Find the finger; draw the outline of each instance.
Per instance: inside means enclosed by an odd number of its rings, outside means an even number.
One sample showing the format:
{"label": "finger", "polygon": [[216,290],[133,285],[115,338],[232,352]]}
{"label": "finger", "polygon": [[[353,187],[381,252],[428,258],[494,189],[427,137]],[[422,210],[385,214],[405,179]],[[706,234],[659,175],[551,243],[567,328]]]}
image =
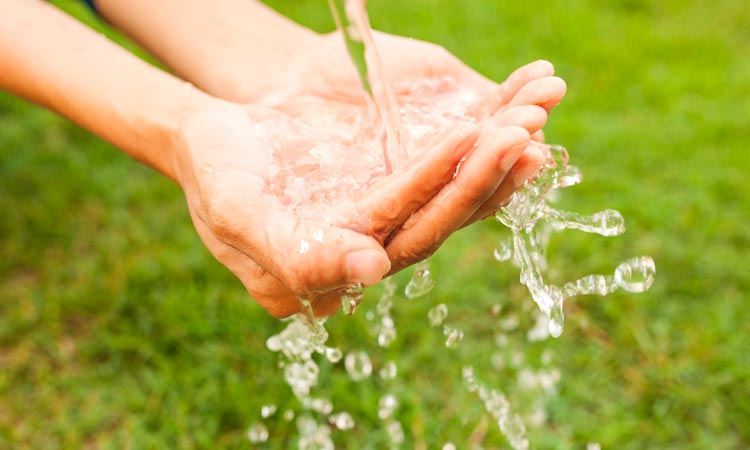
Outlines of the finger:
{"label": "finger", "polygon": [[[291,242],[293,247],[278,254],[274,276],[256,281],[252,287],[254,291],[263,290],[267,299],[276,299],[279,304],[288,305],[287,297],[290,293],[297,301],[292,312],[296,312],[302,299],[311,301],[316,316],[328,316],[336,312],[341,304],[341,296],[345,287],[354,283],[359,283],[365,286],[373,285],[380,281],[390,269],[390,262],[387,254],[377,241],[370,237],[345,229],[334,227],[323,229],[316,226],[304,225],[297,228],[297,236],[290,238],[284,231],[279,234],[284,242]],[[274,278],[280,279],[285,290],[279,290]],[[274,246],[277,253],[279,247]]]}
{"label": "finger", "polygon": [[[301,223],[289,214],[283,211],[267,215],[262,226],[271,228],[265,232],[261,255],[270,255],[269,271],[278,278],[298,296],[305,296],[340,288],[350,283],[361,283],[366,286],[377,283],[389,270],[390,263],[384,248],[373,238],[351,230],[322,223]],[[253,250],[258,243],[249,243],[248,248]]]}
{"label": "finger", "polygon": [[427,146],[428,151],[417,159],[415,163],[402,172],[393,174],[383,180],[375,190],[356,206],[358,221],[352,225],[355,230],[374,237],[381,242],[395,229],[401,226],[411,214],[432,198],[439,190],[453,179],[457,166],[472,148],[479,137],[479,128],[475,126],[463,126],[444,133]]}
{"label": "finger", "polygon": [[544,131],[540,129],[532,134],[531,137],[532,140],[540,143],[544,143],[545,141],[545,136]]}
{"label": "finger", "polygon": [[359,282],[366,285],[377,283],[388,270],[390,264],[387,255],[381,245],[372,237],[322,221],[318,223],[302,222],[289,211],[280,206],[270,194],[254,193],[247,195],[237,195],[237,187],[245,186],[241,180],[234,179],[242,173],[226,173],[213,184],[204,216],[200,218],[219,241],[240,251],[278,279],[296,295],[302,296],[317,292],[325,292],[352,282]]}
{"label": "finger", "polygon": [[565,94],[567,89],[566,83],[559,77],[550,76],[548,77],[540,78],[532,81],[524,85],[512,98],[508,104],[509,106],[524,105],[530,105],[528,104],[538,105],[549,111],[561,101]]}
{"label": "finger", "polygon": [[516,126],[520,126],[526,129],[532,135],[540,131],[547,121],[548,115],[547,111],[542,107],[535,105],[523,105],[510,107],[488,119],[492,123],[498,127]]}
{"label": "finger", "polygon": [[498,129],[487,127],[476,147],[462,164],[455,178],[436,196],[416,212],[392,238],[387,244],[386,249],[392,262],[392,273],[429,256],[454,231],[476,212],[496,190],[528,145],[529,135],[525,129],[515,126]]}
{"label": "finger", "polygon": [[480,96],[483,100],[471,108],[469,112],[471,115],[480,120],[497,113],[507,107],[510,102],[517,93],[527,84],[538,79],[554,75],[554,67],[547,61],[539,60],[523,66],[517,69],[501,84],[496,84],[492,83],[492,87],[488,88],[486,83],[474,83],[475,88]]}
{"label": "finger", "polygon": [[541,78],[553,76],[554,72],[554,67],[550,62],[543,60],[538,60],[523,66],[515,70],[499,87],[499,97],[501,106],[508,104],[524,86],[533,81]]}
{"label": "finger", "polygon": [[545,161],[545,154],[538,145],[530,145],[525,150],[493,195],[467,220],[463,226],[467,226],[479,220],[482,220],[491,216],[498,210],[507,203],[511,195],[528,181],[534,178],[542,167]]}

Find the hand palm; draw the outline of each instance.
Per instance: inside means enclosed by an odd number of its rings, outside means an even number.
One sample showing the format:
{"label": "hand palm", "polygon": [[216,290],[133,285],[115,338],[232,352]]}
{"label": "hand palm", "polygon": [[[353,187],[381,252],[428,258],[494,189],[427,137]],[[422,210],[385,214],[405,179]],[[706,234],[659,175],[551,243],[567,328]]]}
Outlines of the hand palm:
{"label": "hand palm", "polygon": [[[193,157],[183,175],[192,179],[186,192],[192,218],[201,237],[215,256],[239,277],[258,302],[276,316],[286,316],[298,310],[297,298],[313,299],[319,314],[330,314],[336,310],[341,289],[349,282],[358,281],[369,285],[377,282],[390,268],[385,249],[388,240],[418,208],[427,202],[452,179],[456,164],[471,148],[478,137],[478,130],[455,130],[444,133],[439,145],[426,144],[433,150],[411,162],[403,172],[386,177],[373,177],[367,169],[354,175],[363,183],[357,191],[345,183],[331,183],[321,189],[321,177],[336,176],[324,164],[298,160],[293,154],[310,150],[304,146],[320,144],[325,135],[312,136],[301,133],[304,125],[286,115],[287,127],[279,127],[282,114],[276,110],[254,107],[208,112],[190,120],[187,144]],[[309,106],[312,111],[328,110],[355,116],[364,114],[364,108],[324,102]],[[422,257],[425,249],[413,250],[407,247],[398,249],[401,256],[392,258],[399,268]],[[370,253],[356,274],[345,264],[348,255],[359,250]],[[349,161],[358,160],[368,150],[366,146],[351,146],[339,150],[349,152]],[[311,191],[300,190],[298,199],[293,192],[295,179],[308,184]],[[297,133],[290,133],[291,126],[297,126]]]}
{"label": "hand palm", "polygon": [[[255,299],[275,316],[285,316],[299,310],[298,297],[315,300],[317,314],[334,313],[342,287],[353,281],[372,284],[389,271],[396,271],[431,254],[451,232],[489,214],[540,165],[539,156],[525,151],[529,134],[539,130],[546,119],[546,110],[560,99],[565,88],[540,93],[533,85],[554,84],[548,64],[531,65],[499,87],[477,75],[438,47],[418,42],[404,46],[400,38],[384,36],[386,58],[407,59],[412,64],[398,65],[388,73],[401,97],[415,96],[405,87],[413,80],[449,77],[457,81],[452,87],[473,89],[482,105],[492,104],[496,114],[474,112],[473,121],[484,119],[481,124],[449,126],[436,138],[413,138],[411,157],[404,170],[384,178],[378,168],[382,162],[364,142],[367,118],[362,91],[353,68],[348,63],[339,36],[328,36],[328,44],[295,59],[288,72],[261,101],[273,109],[259,106],[208,112],[191,119],[186,144],[192,157],[183,169],[190,188],[185,189],[192,216],[201,237],[215,256],[239,277]],[[339,154],[310,158],[317,144],[328,141],[340,142]],[[341,183],[342,175],[353,179],[353,183]],[[468,156],[457,176],[457,164]],[[423,59],[405,58],[418,53]]]}

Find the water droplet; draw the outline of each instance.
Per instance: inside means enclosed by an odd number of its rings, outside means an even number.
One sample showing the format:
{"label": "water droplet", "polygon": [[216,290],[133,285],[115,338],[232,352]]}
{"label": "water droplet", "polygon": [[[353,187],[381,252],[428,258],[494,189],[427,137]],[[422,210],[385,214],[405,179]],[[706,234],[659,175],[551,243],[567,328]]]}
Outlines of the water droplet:
{"label": "water droplet", "polygon": [[260,423],[253,423],[247,431],[246,435],[248,439],[251,443],[262,443],[267,441],[269,436],[268,430],[264,424]]}
{"label": "water droplet", "polygon": [[360,283],[351,283],[347,285],[341,298],[343,312],[347,315],[352,315],[357,307],[363,301],[363,285]]}
{"label": "water droplet", "polygon": [[310,248],[310,247],[309,243],[305,240],[300,240],[299,245],[299,252],[300,254],[304,254],[308,252]]}
{"label": "water droplet", "polygon": [[261,417],[263,418],[267,418],[273,415],[277,410],[277,406],[274,404],[266,404],[268,405],[263,405],[261,408]]}
{"label": "water droplet", "polygon": [[388,316],[387,321],[385,317],[384,317],[380,328],[378,334],[378,345],[381,347],[387,347],[396,339],[397,333],[392,321]]}
{"label": "water droplet", "polygon": [[590,442],[592,443],[587,443],[586,450],[601,450],[601,446],[600,444],[595,442]]}
{"label": "water droplet", "polygon": [[402,425],[399,421],[391,420],[386,424],[386,429],[390,437],[392,443],[397,446],[404,442],[405,437]]}
{"label": "water droplet", "polygon": [[550,336],[549,329],[549,318],[541,313],[537,313],[535,324],[532,328],[528,330],[527,335],[527,339],[531,342],[536,342],[545,340]]}
{"label": "water droplet", "polygon": [[406,298],[413,299],[424,296],[431,292],[435,285],[434,280],[432,280],[429,266],[429,262],[425,260],[415,264],[413,274],[405,289]]}
{"label": "water droplet", "polygon": [[522,419],[517,415],[512,415],[514,416],[502,417],[498,420],[499,427],[512,447],[517,450],[525,450],[529,448],[529,442],[525,437],[526,429]]}
{"label": "water droplet", "polygon": [[519,316],[512,314],[510,314],[500,320],[499,325],[501,329],[507,331],[511,331],[517,328],[519,323]]}
{"label": "water droplet", "polygon": [[322,398],[311,398],[304,402],[304,406],[309,409],[316,411],[324,415],[327,415],[331,413],[333,409],[333,405],[328,399]]}
{"label": "water droplet", "polygon": [[628,292],[637,293],[643,292],[651,288],[655,278],[655,265],[653,260],[649,257],[636,257],[628,260],[622,263],[616,268],[614,276],[617,284]]}
{"label": "water droplet", "polygon": [[442,446],[442,450],[456,450],[456,446],[452,443],[451,442],[447,442]]}
{"label": "water droplet", "polygon": [[330,436],[330,428],[326,425],[319,425],[315,420],[308,416],[300,416],[297,420],[297,425],[299,437],[298,446],[298,450],[334,450],[334,445]]}
{"label": "water droplet", "polygon": [[328,361],[335,364],[336,363],[342,359],[343,355],[342,351],[340,349],[336,348],[327,347],[325,351],[325,355]]}
{"label": "water droplet", "polygon": [[386,380],[391,380],[396,378],[397,372],[397,364],[393,361],[387,361],[380,370],[379,374],[381,379]]}
{"label": "water droplet", "polygon": [[570,297],[578,295],[599,295],[604,296],[615,291],[619,287],[614,278],[615,277],[609,276],[591,274],[572,282],[567,283],[562,287],[566,297]]}
{"label": "water droplet", "polygon": [[271,351],[276,352],[280,351],[282,348],[282,344],[281,339],[277,336],[272,336],[267,339],[266,344],[267,348]]}
{"label": "water droplet", "polygon": [[283,418],[285,421],[289,422],[293,420],[295,416],[295,412],[293,410],[289,409],[288,409],[284,411]]}
{"label": "water droplet", "polygon": [[453,348],[457,347],[459,343],[463,340],[464,335],[462,330],[452,327],[445,325],[443,328],[443,332],[446,337],[445,345],[449,348]]}
{"label": "water droplet", "polygon": [[435,327],[442,325],[448,314],[448,309],[446,305],[441,303],[429,310],[428,315],[430,326]]}
{"label": "water droplet", "polygon": [[554,188],[559,189],[575,185],[580,183],[583,179],[582,173],[578,167],[569,165],[562,170],[557,176],[557,182]]}
{"label": "water droplet", "polygon": [[497,261],[502,262],[509,260],[512,256],[512,245],[510,239],[503,239],[498,245],[493,252],[494,257]]}
{"label": "water droplet", "polygon": [[355,423],[351,415],[345,412],[340,413],[329,416],[329,423],[330,423],[340,430],[349,430],[354,427]]}
{"label": "water droplet", "polygon": [[348,353],[345,359],[345,367],[351,379],[355,381],[359,381],[369,377],[372,371],[372,365],[368,355],[363,351],[353,351],[355,352]]}
{"label": "water droplet", "polygon": [[379,402],[378,416],[381,420],[385,420],[393,417],[394,413],[398,406],[398,401],[395,396],[391,394],[387,394],[382,397]]}
{"label": "water droplet", "polygon": [[556,338],[560,337],[563,331],[564,326],[563,324],[562,313],[555,313],[550,317],[548,325],[549,334],[553,337]]}

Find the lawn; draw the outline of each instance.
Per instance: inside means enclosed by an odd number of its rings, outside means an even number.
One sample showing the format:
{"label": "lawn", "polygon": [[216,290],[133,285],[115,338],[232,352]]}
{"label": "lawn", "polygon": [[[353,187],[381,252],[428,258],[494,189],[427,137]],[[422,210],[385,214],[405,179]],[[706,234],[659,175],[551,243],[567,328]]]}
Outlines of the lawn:
{"label": "lawn", "polygon": [[[481,381],[508,394],[513,409],[526,416],[532,448],[580,449],[597,442],[604,449],[740,449],[750,447],[750,202],[748,143],[750,136],[750,4],[746,1],[549,0],[544,2],[417,0],[370,2],[372,25],[385,31],[438,42],[484,74],[498,80],[523,63],[540,58],[551,60],[570,88],[546,127],[547,140],[567,146],[586,181],[564,192],[559,207],[584,213],[612,207],[625,216],[629,232],[618,238],[603,238],[572,231],[553,236],[550,248],[551,279],[562,283],[590,272],[610,273],[622,259],[648,254],[657,262],[657,281],[648,293],[578,298],[565,304],[566,329],[561,338],[532,342],[525,336],[533,325],[534,307],[512,264],[495,262],[491,251],[505,231],[495,222],[482,223],[457,234],[432,259],[437,287],[427,298],[408,300],[399,295],[393,310],[399,337],[389,349],[378,348],[367,312],[373,310],[381,289],[368,290],[365,305],[351,318],[338,316],[327,322],[332,346],[368,352],[377,371],[387,359],[398,361],[399,376],[388,383],[375,376],[355,384],[340,366],[323,363],[321,393],[332,397],[337,410],[350,411],[358,424],[352,431],[332,433],[341,449],[387,448],[388,437],[376,411],[382,391],[394,392],[401,401],[397,414],[406,434],[405,448],[434,449],[451,440],[459,448],[509,448],[498,430],[460,380],[462,366],[473,364]],[[272,438],[259,448],[282,449],[294,447],[295,425],[281,418],[283,410],[298,408],[277,367],[277,355],[265,350],[265,340],[285,326],[256,305],[233,276],[209,255],[194,232],[178,187],[59,117],[0,92],[0,449],[146,448],[252,448],[245,431],[260,418],[260,407],[273,402],[280,411],[265,421]],[[289,16],[322,32],[333,28],[324,0],[268,2]],[[441,301],[449,306],[448,324],[462,328],[466,336],[457,350],[446,349],[440,331],[428,325],[427,311]],[[560,377],[547,391],[529,385],[529,373]],[[101,28],[84,8],[71,0],[57,5]],[[397,277],[403,288],[409,273]]]}

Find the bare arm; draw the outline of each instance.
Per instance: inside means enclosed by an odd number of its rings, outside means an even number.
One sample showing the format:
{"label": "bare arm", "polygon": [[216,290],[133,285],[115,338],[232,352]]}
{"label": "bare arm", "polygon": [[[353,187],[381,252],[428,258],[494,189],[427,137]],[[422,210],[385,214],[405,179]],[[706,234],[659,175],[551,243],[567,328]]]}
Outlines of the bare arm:
{"label": "bare arm", "polygon": [[151,166],[172,179],[176,177],[173,166],[175,145],[172,145],[182,117],[201,106],[211,104],[214,100],[174,77],[148,65],[115,44],[44,2],[36,0],[24,1],[0,0],[0,6],[4,12],[0,20],[0,88],[20,96],[57,112],[118,147],[134,158]]}
{"label": "bare arm", "polygon": [[249,101],[257,99],[273,85],[279,73],[286,68],[292,54],[301,47],[320,41],[321,35],[295,23],[256,0],[127,0],[96,0],[97,9],[106,20],[121,30],[168,66],[178,75],[194,83],[206,92],[228,100]]}
{"label": "bare arm", "polygon": [[[270,149],[258,141],[246,111],[240,107],[211,97],[188,84],[149,65],[42,1],[0,0],[0,88],[56,111],[176,181],[184,191],[191,217],[200,236],[215,257],[236,274],[256,300],[273,315],[284,316],[300,310],[297,297],[333,291],[350,282],[375,283],[391,268],[386,252],[374,239],[351,230],[337,227],[327,228],[327,240],[303,255],[298,252],[299,239],[309,239],[307,230],[264,191]],[[336,310],[324,304],[315,308],[328,314]]]}

